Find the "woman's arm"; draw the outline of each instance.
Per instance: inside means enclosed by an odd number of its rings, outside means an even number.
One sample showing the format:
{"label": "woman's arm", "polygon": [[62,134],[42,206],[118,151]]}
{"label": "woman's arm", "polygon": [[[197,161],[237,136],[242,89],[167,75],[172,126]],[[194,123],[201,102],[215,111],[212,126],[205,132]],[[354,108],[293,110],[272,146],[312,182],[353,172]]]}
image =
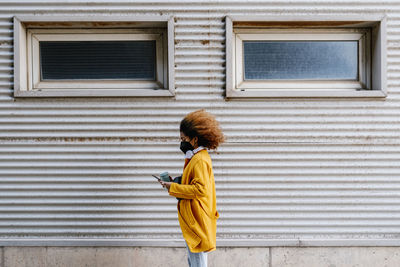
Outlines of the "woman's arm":
{"label": "woman's arm", "polygon": [[195,164],[193,168],[193,177],[189,185],[180,184],[174,183],[170,183],[169,188],[169,194],[176,197],[180,198],[189,199],[193,199],[200,198],[205,196],[209,193],[208,191],[210,179],[209,174],[209,167],[207,162],[203,160],[198,160]]}

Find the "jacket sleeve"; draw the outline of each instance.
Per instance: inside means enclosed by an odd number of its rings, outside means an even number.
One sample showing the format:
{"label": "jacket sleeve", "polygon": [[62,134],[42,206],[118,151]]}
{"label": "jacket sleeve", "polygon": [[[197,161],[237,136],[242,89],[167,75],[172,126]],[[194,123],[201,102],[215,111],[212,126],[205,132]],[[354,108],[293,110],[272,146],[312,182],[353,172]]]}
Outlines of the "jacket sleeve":
{"label": "jacket sleeve", "polygon": [[208,194],[209,182],[210,181],[209,176],[209,168],[207,162],[203,160],[198,160],[193,167],[193,171],[192,173],[193,177],[191,180],[190,184],[186,185],[187,184],[182,184],[172,183],[169,190],[169,195],[174,196],[179,198],[190,199],[196,199],[204,197]]}

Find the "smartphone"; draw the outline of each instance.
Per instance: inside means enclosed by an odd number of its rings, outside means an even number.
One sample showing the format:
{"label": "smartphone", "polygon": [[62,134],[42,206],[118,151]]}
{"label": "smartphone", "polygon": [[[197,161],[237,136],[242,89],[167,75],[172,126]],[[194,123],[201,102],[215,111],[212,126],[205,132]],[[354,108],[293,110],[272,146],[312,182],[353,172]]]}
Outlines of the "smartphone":
{"label": "smartphone", "polygon": [[161,181],[161,178],[160,178],[155,175],[151,175],[154,177],[159,181]]}

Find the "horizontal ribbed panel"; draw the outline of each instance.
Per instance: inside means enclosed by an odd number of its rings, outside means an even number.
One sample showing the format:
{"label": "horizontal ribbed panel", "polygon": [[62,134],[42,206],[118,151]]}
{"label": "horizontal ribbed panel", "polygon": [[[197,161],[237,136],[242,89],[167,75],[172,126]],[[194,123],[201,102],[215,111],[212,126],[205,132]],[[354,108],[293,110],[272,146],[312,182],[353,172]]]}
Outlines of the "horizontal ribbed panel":
{"label": "horizontal ribbed panel", "polygon": [[[257,238],[268,238],[276,234],[281,238],[290,238],[293,234],[302,236],[327,234],[342,237],[357,234],[363,234],[369,237],[377,237],[381,234],[396,231],[399,222],[400,172],[400,147],[380,145],[371,146],[357,145],[346,145],[272,144],[261,147],[256,144],[226,144],[216,153],[211,153],[215,171],[218,206],[221,216],[218,231],[221,238],[244,238],[249,234],[257,234]],[[46,142],[18,144],[4,142],[0,154],[0,189],[2,193],[0,231],[2,235],[19,237],[23,235],[62,237],[68,236],[89,237],[167,238],[170,232],[178,239],[180,234],[177,222],[175,200],[167,196],[150,175],[166,171],[178,176],[182,167],[181,156],[177,145],[128,143],[83,144]],[[166,225],[160,229],[160,223]]]}
{"label": "horizontal ribbed panel", "polygon": [[[180,175],[183,167],[183,155],[179,149],[179,122],[186,113],[202,107],[216,115],[227,138],[226,143],[211,155],[215,174],[218,208],[221,216],[218,225],[218,240],[245,239],[300,239],[307,238],[332,239],[397,238],[400,233],[400,35],[400,1],[274,1],[270,3],[263,1],[174,2],[96,1],[90,3],[76,1],[1,1],[0,13],[0,238],[116,238],[168,240],[181,237],[176,210],[176,199],[169,196],[150,175],[166,171],[175,176]],[[384,99],[265,99],[225,101],[225,15],[281,15],[312,14],[363,15],[373,11],[387,12],[387,63],[388,97]],[[175,15],[175,99],[125,98],[13,98],[13,30],[12,17],[16,15],[45,14],[83,16],[102,14],[113,16],[156,15]]]}

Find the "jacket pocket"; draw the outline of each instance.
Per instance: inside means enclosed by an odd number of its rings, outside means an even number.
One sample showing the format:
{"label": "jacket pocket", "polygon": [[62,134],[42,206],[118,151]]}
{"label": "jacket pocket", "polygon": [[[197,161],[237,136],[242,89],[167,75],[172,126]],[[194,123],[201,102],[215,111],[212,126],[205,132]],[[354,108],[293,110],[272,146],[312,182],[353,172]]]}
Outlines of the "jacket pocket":
{"label": "jacket pocket", "polygon": [[200,206],[203,211],[207,216],[208,217],[213,220],[218,219],[219,217],[219,215],[217,211],[216,210],[214,214],[210,214],[209,211],[206,210],[203,206],[202,202],[200,200],[199,202]]}
{"label": "jacket pocket", "polygon": [[184,203],[185,216],[185,220],[187,218],[189,224],[194,224],[195,222],[194,216],[191,209],[191,205],[190,200],[183,201]]}

